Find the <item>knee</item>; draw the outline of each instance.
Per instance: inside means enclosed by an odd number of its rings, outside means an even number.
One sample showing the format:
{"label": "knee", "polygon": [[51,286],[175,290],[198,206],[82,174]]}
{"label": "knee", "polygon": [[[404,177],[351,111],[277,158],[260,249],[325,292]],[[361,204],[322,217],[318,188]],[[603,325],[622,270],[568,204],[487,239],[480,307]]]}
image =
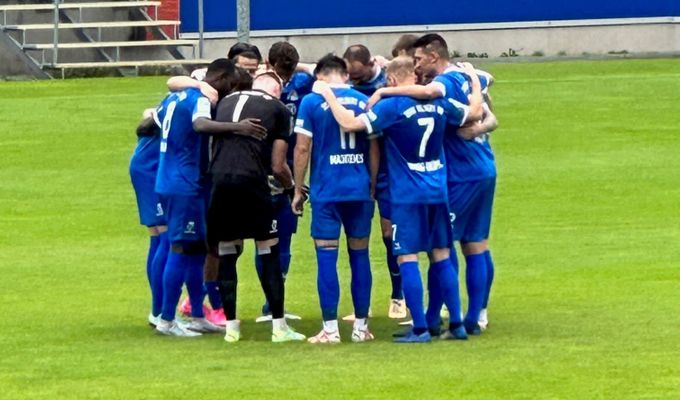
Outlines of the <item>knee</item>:
{"label": "knee", "polygon": [[368,248],[369,239],[370,238],[367,237],[363,238],[348,238],[348,246],[350,250],[363,250]]}
{"label": "knee", "polygon": [[218,246],[217,251],[218,256],[222,256],[233,255],[239,256],[243,253],[243,248],[242,241],[232,241],[230,242],[219,242]]}
{"label": "knee", "polygon": [[488,249],[488,245],[486,241],[482,241],[478,242],[473,242],[461,243],[462,251],[464,255],[475,255],[484,253]]}
{"label": "knee", "polygon": [[314,242],[317,249],[324,250],[337,250],[339,246],[339,241],[337,240],[315,240]]}
{"label": "knee", "polygon": [[174,253],[189,255],[205,255],[207,252],[207,248],[206,244],[202,241],[191,241],[189,242],[174,242],[171,244],[171,248]]}

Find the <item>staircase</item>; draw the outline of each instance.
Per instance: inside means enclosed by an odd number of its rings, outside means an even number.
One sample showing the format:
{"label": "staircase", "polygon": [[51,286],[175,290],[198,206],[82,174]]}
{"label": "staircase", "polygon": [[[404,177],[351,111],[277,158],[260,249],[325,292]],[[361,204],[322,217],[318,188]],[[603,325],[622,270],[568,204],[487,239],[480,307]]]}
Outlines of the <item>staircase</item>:
{"label": "staircase", "polygon": [[161,1],[95,1],[59,0],[55,5],[55,0],[25,0],[20,4],[0,5],[0,39],[25,63],[37,78],[47,78],[94,74],[102,70],[125,76],[139,73],[141,69],[167,68],[175,66],[206,65],[209,61],[196,59],[197,40],[178,40],[179,20],[158,20],[158,9]]}

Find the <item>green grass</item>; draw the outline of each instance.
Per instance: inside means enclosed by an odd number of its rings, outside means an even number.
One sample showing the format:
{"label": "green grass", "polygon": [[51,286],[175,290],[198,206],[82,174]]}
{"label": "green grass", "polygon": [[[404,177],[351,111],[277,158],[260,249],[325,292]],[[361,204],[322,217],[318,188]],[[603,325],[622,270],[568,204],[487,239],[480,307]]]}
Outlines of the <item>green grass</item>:
{"label": "green grass", "polygon": [[[385,318],[389,281],[378,234],[372,237],[374,343],[318,347],[305,344],[270,344],[267,326],[252,323],[262,300],[249,252],[240,260],[240,316],[244,321],[242,342],[228,347],[217,335],[187,341],[158,337],[145,325],[149,299],[144,273],[147,234],[139,225],[126,167],[135,142],[133,130],[143,108],[158,102],[164,93],[164,78],[112,79],[0,83],[0,300],[3,317],[0,323],[0,397],[4,399],[63,398],[341,398],[422,398],[661,399],[680,398],[680,202],[680,111],[680,60],[638,60],[488,65],[498,82],[492,91],[501,126],[492,138],[498,160],[499,175],[492,243],[497,272],[490,312],[491,330],[469,341],[400,347],[389,342],[395,325]],[[315,334],[321,324],[315,289],[315,261],[308,233],[308,215],[294,241],[294,257],[288,285],[288,308],[305,317],[296,327],[306,334]],[[343,256],[340,267],[343,292],[341,313],[349,312],[347,261]],[[341,329],[348,340],[349,325]]]}

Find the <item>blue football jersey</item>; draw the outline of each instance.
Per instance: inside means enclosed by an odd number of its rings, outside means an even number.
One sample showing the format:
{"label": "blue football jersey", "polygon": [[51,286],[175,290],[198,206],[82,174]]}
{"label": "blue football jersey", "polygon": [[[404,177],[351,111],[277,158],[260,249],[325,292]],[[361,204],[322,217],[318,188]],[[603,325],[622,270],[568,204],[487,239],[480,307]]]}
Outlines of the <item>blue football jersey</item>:
{"label": "blue football jersey", "polygon": [[380,68],[375,76],[369,81],[355,84],[352,87],[356,90],[365,95],[370,97],[379,89],[387,86],[387,76],[385,70],[382,68]]}
{"label": "blue football jersey", "polygon": [[[463,182],[479,180],[496,176],[495,159],[490,147],[486,143],[486,134],[472,140],[464,140],[455,133],[459,125],[450,125],[445,136],[444,146],[447,163],[447,178],[449,182]],[[469,104],[468,97],[471,92],[470,84],[466,75],[457,67],[451,67],[442,74],[436,77],[433,82],[437,82],[444,90],[446,98],[464,104]],[[482,90],[487,90],[489,82],[489,75],[481,72],[479,76]]]}
{"label": "blue football jersey", "polygon": [[469,110],[467,106],[443,99],[429,100],[418,100],[408,97],[399,96],[382,99],[366,114],[361,117],[366,125],[369,133],[381,131],[385,139],[385,155],[389,179],[390,200],[394,204],[438,204],[447,202],[446,171],[443,150],[443,142],[448,124],[461,124],[465,119]]}
{"label": "blue football jersey", "polygon": [[[315,80],[313,76],[305,72],[299,71],[294,73],[294,74],[288,83],[284,87],[280,99],[289,110],[294,118],[296,118],[302,99],[307,95],[312,92],[313,85]],[[294,149],[296,141],[296,135],[291,135],[288,139],[287,163],[292,167],[293,163]]]}
{"label": "blue football jersey", "polygon": [[152,136],[143,136],[138,138],[137,144],[133,155],[130,161],[130,173],[139,175],[152,180],[156,180],[160,151],[160,143],[161,139],[160,128],[158,128],[156,133]]}
{"label": "blue football jersey", "polygon": [[[302,100],[296,123],[295,132],[312,137],[313,141],[310,168],[310,196],[312,201],[327,202],[370,200],[369,145],[369,140],[365,132],[344,132],[337,123],[328,105],[320,94],[311,93]],[[366,107],[367,97],[346,85],[331,85],[338,101],[357,115],[365,111]]]}
{"label": "blue football jersey", "polygon": [[208,161],[208,136],[196,133],[193,128],[193,121],[200,117],[211,118],[211,106],[207,98],[202,95],[199,90],[194,88],[171,93],[162,101],[157,110],[157,122],[161,127],[162,136],[160,146],[160,156],[155,191],[161,194],[196,195],[200,193],[204,185],[204,175]]}

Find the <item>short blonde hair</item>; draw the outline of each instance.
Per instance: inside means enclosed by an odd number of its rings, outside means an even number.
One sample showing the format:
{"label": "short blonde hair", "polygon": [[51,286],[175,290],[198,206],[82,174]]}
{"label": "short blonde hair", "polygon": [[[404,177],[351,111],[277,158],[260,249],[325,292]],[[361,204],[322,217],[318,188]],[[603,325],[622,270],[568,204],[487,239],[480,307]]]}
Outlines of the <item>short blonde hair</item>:
{"label": "short blonde hair", "polygon": [[399,80],[407,77],[415,73],[415,67],[413,58],[406,56],[399,56],[390,61],[386,69],[387,76],[392,75]]}

